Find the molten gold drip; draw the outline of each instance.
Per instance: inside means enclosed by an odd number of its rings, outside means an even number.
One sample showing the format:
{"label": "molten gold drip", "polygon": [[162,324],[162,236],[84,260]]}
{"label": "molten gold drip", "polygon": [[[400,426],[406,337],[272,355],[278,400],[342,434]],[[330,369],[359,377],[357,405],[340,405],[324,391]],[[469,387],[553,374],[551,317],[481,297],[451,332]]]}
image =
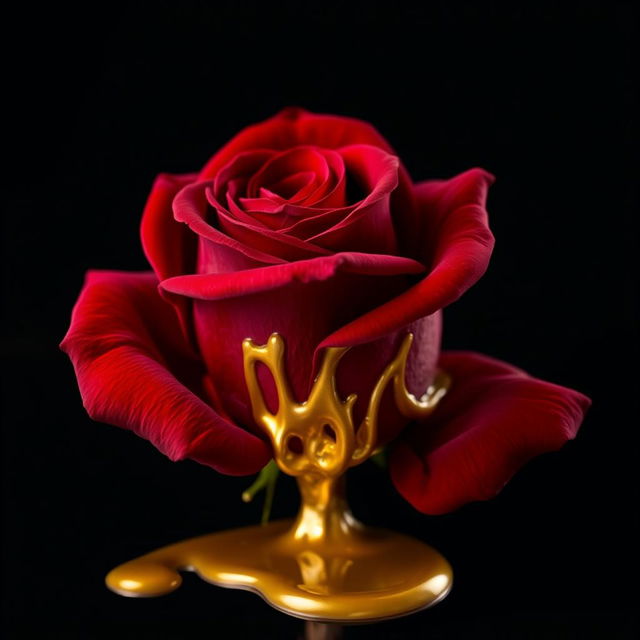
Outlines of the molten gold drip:
{"label": "molten gold drip", "polygon": [[[182,582],[177,569],[194,570],[206,580],[222,586],[250,589],[261,594],[271,605],[291,615],[314,620],[352,622],[394,617],[425,608],[446,596],[451,586],[452,574],[450,566],[438,552],[416,540],[391,531],[366,528],[353,517],[346,502],[344,476],[347,469],[363,462],[376,450],[378,412],[385,389],[393,382],[395,402],[402,414],[412,419],[424,418],[431,413],[451,383],[447,374],[438,373],[434,382],[419,400],[408,391],[404,378],[413,335],[407,334],[395,358],[388,364],[374,387],[364,419],[356,429],[353,420],[354,393],[342,401],[336,388],[336,369],[347,348],[327,348],[308,399],[300,404],[293,397],[286,372],[284,340],[274,333],[265,345],[255,345],[249,338],[243,342],[244,370],[255,421],[266,430],[272,444],[275,460],[282,471],[297,478],[301,496],[298,518],[201,537],[158,550],[115,569],[106,578],[110,589],[127,596],[154,596],[174,590]],[[279,405],[275,413],[268,409],[258,380],[256,366],[259,362],[267,366],[273,376]]]}

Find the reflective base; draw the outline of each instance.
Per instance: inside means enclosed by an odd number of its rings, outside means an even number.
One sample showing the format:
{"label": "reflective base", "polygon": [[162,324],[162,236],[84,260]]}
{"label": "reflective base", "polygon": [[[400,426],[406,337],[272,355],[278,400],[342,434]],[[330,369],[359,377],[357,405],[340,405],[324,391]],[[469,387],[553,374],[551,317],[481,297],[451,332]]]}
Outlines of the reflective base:
{"label": "reflective base", "polygon": [[253,591],[263,597],[269,604],[287,614],[309,620],[346,623],[374,621],[406,615],[428,607],[442,600],[452,588],[452,571],[448,562],[436,550],[413,538],[386,530],[366,528],[353,520],[340,545],[333,549],[325,543],[318,545],[296,538],[294,520],[280,520],[264,526],[255,526],[206,535],[168,546],[117,567],[106,578],[107,587],[120,595],[136,597],[151,597],[166,594],[178,588],[182,581],[179,570],[194,571],[203,579],[216,585]]}

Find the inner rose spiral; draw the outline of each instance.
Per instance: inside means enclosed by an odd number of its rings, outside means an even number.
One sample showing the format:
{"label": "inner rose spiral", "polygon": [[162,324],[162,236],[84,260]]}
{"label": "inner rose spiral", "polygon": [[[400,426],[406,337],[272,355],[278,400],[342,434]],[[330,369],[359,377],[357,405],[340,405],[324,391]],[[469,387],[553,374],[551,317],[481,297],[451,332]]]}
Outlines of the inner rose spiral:
{"label": "inner rose spiral", "polygon": [[[206,192],[208,202],[217,212],[220,231],[257,249],[275,253],[286,261],[305,258],[314,247],[318,256],[341,250],[395,254],[397,247],[389,207],[389,196],[398,184],[398,159],[380,149],[367,145],[352,145],[333,150],[310,146],[298,146],[284,151],[256,150],[239,154],[216,175]],[[367,232],[355,236],[356,228],[360,219],[366,219]],[[274,248],[274,238],[280,242]]]}
{"label": "inner rose spiral", "polygon": [[[407,389],[418,396],[430,385],[439,366],[451,375],[454,385],[434,414],[420,423],[407,423],[387,393],[381,407],[379,445],[389,445],[391,477],[397,488],[418,510],[439,514],[472,500],[489,498],[533,455],[558,448],[575,434],[590,401],[577,392],[533,378],[511,366],[472,352],[440,353],[441,309],[459,298],[485,271],[494,245],[484,204],[493,177],[482,169],[472,169],[453,178],[415,184],[389,144],[368,122],[289,108],[266,121],[245,129],[213,156],[199,174],[158,176],[144,211],[141,228],[142,244],[154,273],[89,272],[63,345],[74,364],[85,405],[93,418],[128,428],[147,438],[172,459],[191,458],[225,473],[242,474],[257,472],[272,455],[265,435],[254,422],[244,377],[241,344],[246,337],[264,343],[273,331],[283,335],[287,345],[287,372],[297,401],[306,400],[325,347],[351,347],[338,368],[337,387],[343,397],[356,392],[355,423],[360,421],[375,382],[409,330],[416,335],[406,370]],[[268,404],[277,403],[273,381],[265,370],[258,371]]]}

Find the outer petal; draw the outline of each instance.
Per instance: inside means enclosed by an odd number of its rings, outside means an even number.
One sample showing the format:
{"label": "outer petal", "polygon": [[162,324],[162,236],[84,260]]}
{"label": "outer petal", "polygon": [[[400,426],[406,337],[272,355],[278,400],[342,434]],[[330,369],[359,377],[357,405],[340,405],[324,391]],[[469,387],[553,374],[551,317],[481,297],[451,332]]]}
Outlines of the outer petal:
{"label": "outer petal", "polygon": [[313,145],[332,149],[351,144],[367,144],[381,148],[393,154],[392,148],[382,135],[369,123],[353,118],[331,115],[311,113],[299,108],[292,107],[283,110],[274,116],[264,121],[245,128],[211,158],[200,174],[200,180],[214,177],[219,170],[240,152],[256,149],[287,149],[301,145]]}
{"label": "outer petal", "polygon": [[[194,271],[197,239],[185,226],[174,219],[172,208],[173,199],[182,188],[191,183],[197,178],[196,174],[173,175],[162,173],[156,178],[144,209],[140,230],[143,249],[148,260],[159,280]],[[180,320],[183,333],[193,344],[193,337],[191,333],[191,306],[188,300],[173,300],[174,304]]]}
{"label": "outer petal", "polygon": [[172,460],[190,458],[224,473],[235,475],[255,473],[269,460],[270,452],[265,442],[221,417],[202,398],[204,394],[200,387],[202,365],[192,354],[183,339],[171,307],[158,296],[156,277],[150,273],[90,272],[73,313],[70,329],[61,346],[70,357],[74,365],[85,407],[93,419],[126,428],[149,440]]}
{"label": "outer petal", "polygon": [[432,417],[404,431],[389,459],[391,476],[397,489],[413,506],[424,513],[441,514],[455,509],[470,501],[483,500],[493,497],[522,465],[538,454],[559,449],[567,440],[574,438],[590,402],[588,398],[575,391],[534,378],[507,364],[479,354],[462,352],[449,352],[442,355],[440,366],[453,377],[453,386]]}
{"label": "outer petal", "polygon": [[326,338],[319,347],[338,346],[349,346],[374,340],[422,317],[432,314],[455,301],[482,276],[488,265],[494,241],[488,226],[485,204],[488,188],[494,177],[480,169],[473,169],[447,181],[426,182],[416,186],[416,195],[422,214],[422,229],[415,230],[423,237],[423,260],[429,260],[430,271],[424,279],[395,298],[348,324]]}
{"label": "outer petal", "polygon": [[174,219],[172,208],[173,199],[182,188],[196,180],[197,174],[180,175],[160,174],[155,180],[144,210],[141,225],[141,239],[144,251],[159,280],[174,276],[192,272],[195,266],[195,253],[196,239],[185,226]]}

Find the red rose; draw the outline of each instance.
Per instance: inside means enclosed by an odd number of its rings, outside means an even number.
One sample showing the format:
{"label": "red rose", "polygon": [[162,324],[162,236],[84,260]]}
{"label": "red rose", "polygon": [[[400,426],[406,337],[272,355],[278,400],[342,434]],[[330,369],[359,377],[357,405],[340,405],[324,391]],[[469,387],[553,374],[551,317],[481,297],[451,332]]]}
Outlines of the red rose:
{"label": "red rose", "polygon": [[[242,339],[264,342],[274,330],[286,338],[288,374],[298,401],[307,397],[323,347],[350,346],[337,375],[340,394],[358,393],[356,412],[362,412],[374,384],[408,330],[416,335],[407,370],[407,387],[418,395],[431,383],[438,364],[453,377],[453,387],[430,419],[409,425],[389,400],[382,408],[380,443],[391,443],[390,475],[401,494],[421,511],[438,514],[495,494],[522,464],[538,453],[555,449],[574,436],[590,401],[579,393],[531,377],[508,365],[474,353],[439,353],[441,309],[455,300],[484,274],[493,246],[484,203],[493,176],[477,168],[450,179],[414,184],[389,145],[372,126],[358,120],[289,109],[260,124],[245,129],[215,155],[199,174],[158,176],[141,220],[142,243],[154,273],[90,272],[73,314],[71,327],[62,345],[73,361],[86,408],[93,418],[127,428],[148,439],[173,460],[190,458],[228,474],[256,473],[272,457],[267,439],[253,421],[242,365]],[[269,400],[275,402],[272,381],[267,373],[260,378]]]}

